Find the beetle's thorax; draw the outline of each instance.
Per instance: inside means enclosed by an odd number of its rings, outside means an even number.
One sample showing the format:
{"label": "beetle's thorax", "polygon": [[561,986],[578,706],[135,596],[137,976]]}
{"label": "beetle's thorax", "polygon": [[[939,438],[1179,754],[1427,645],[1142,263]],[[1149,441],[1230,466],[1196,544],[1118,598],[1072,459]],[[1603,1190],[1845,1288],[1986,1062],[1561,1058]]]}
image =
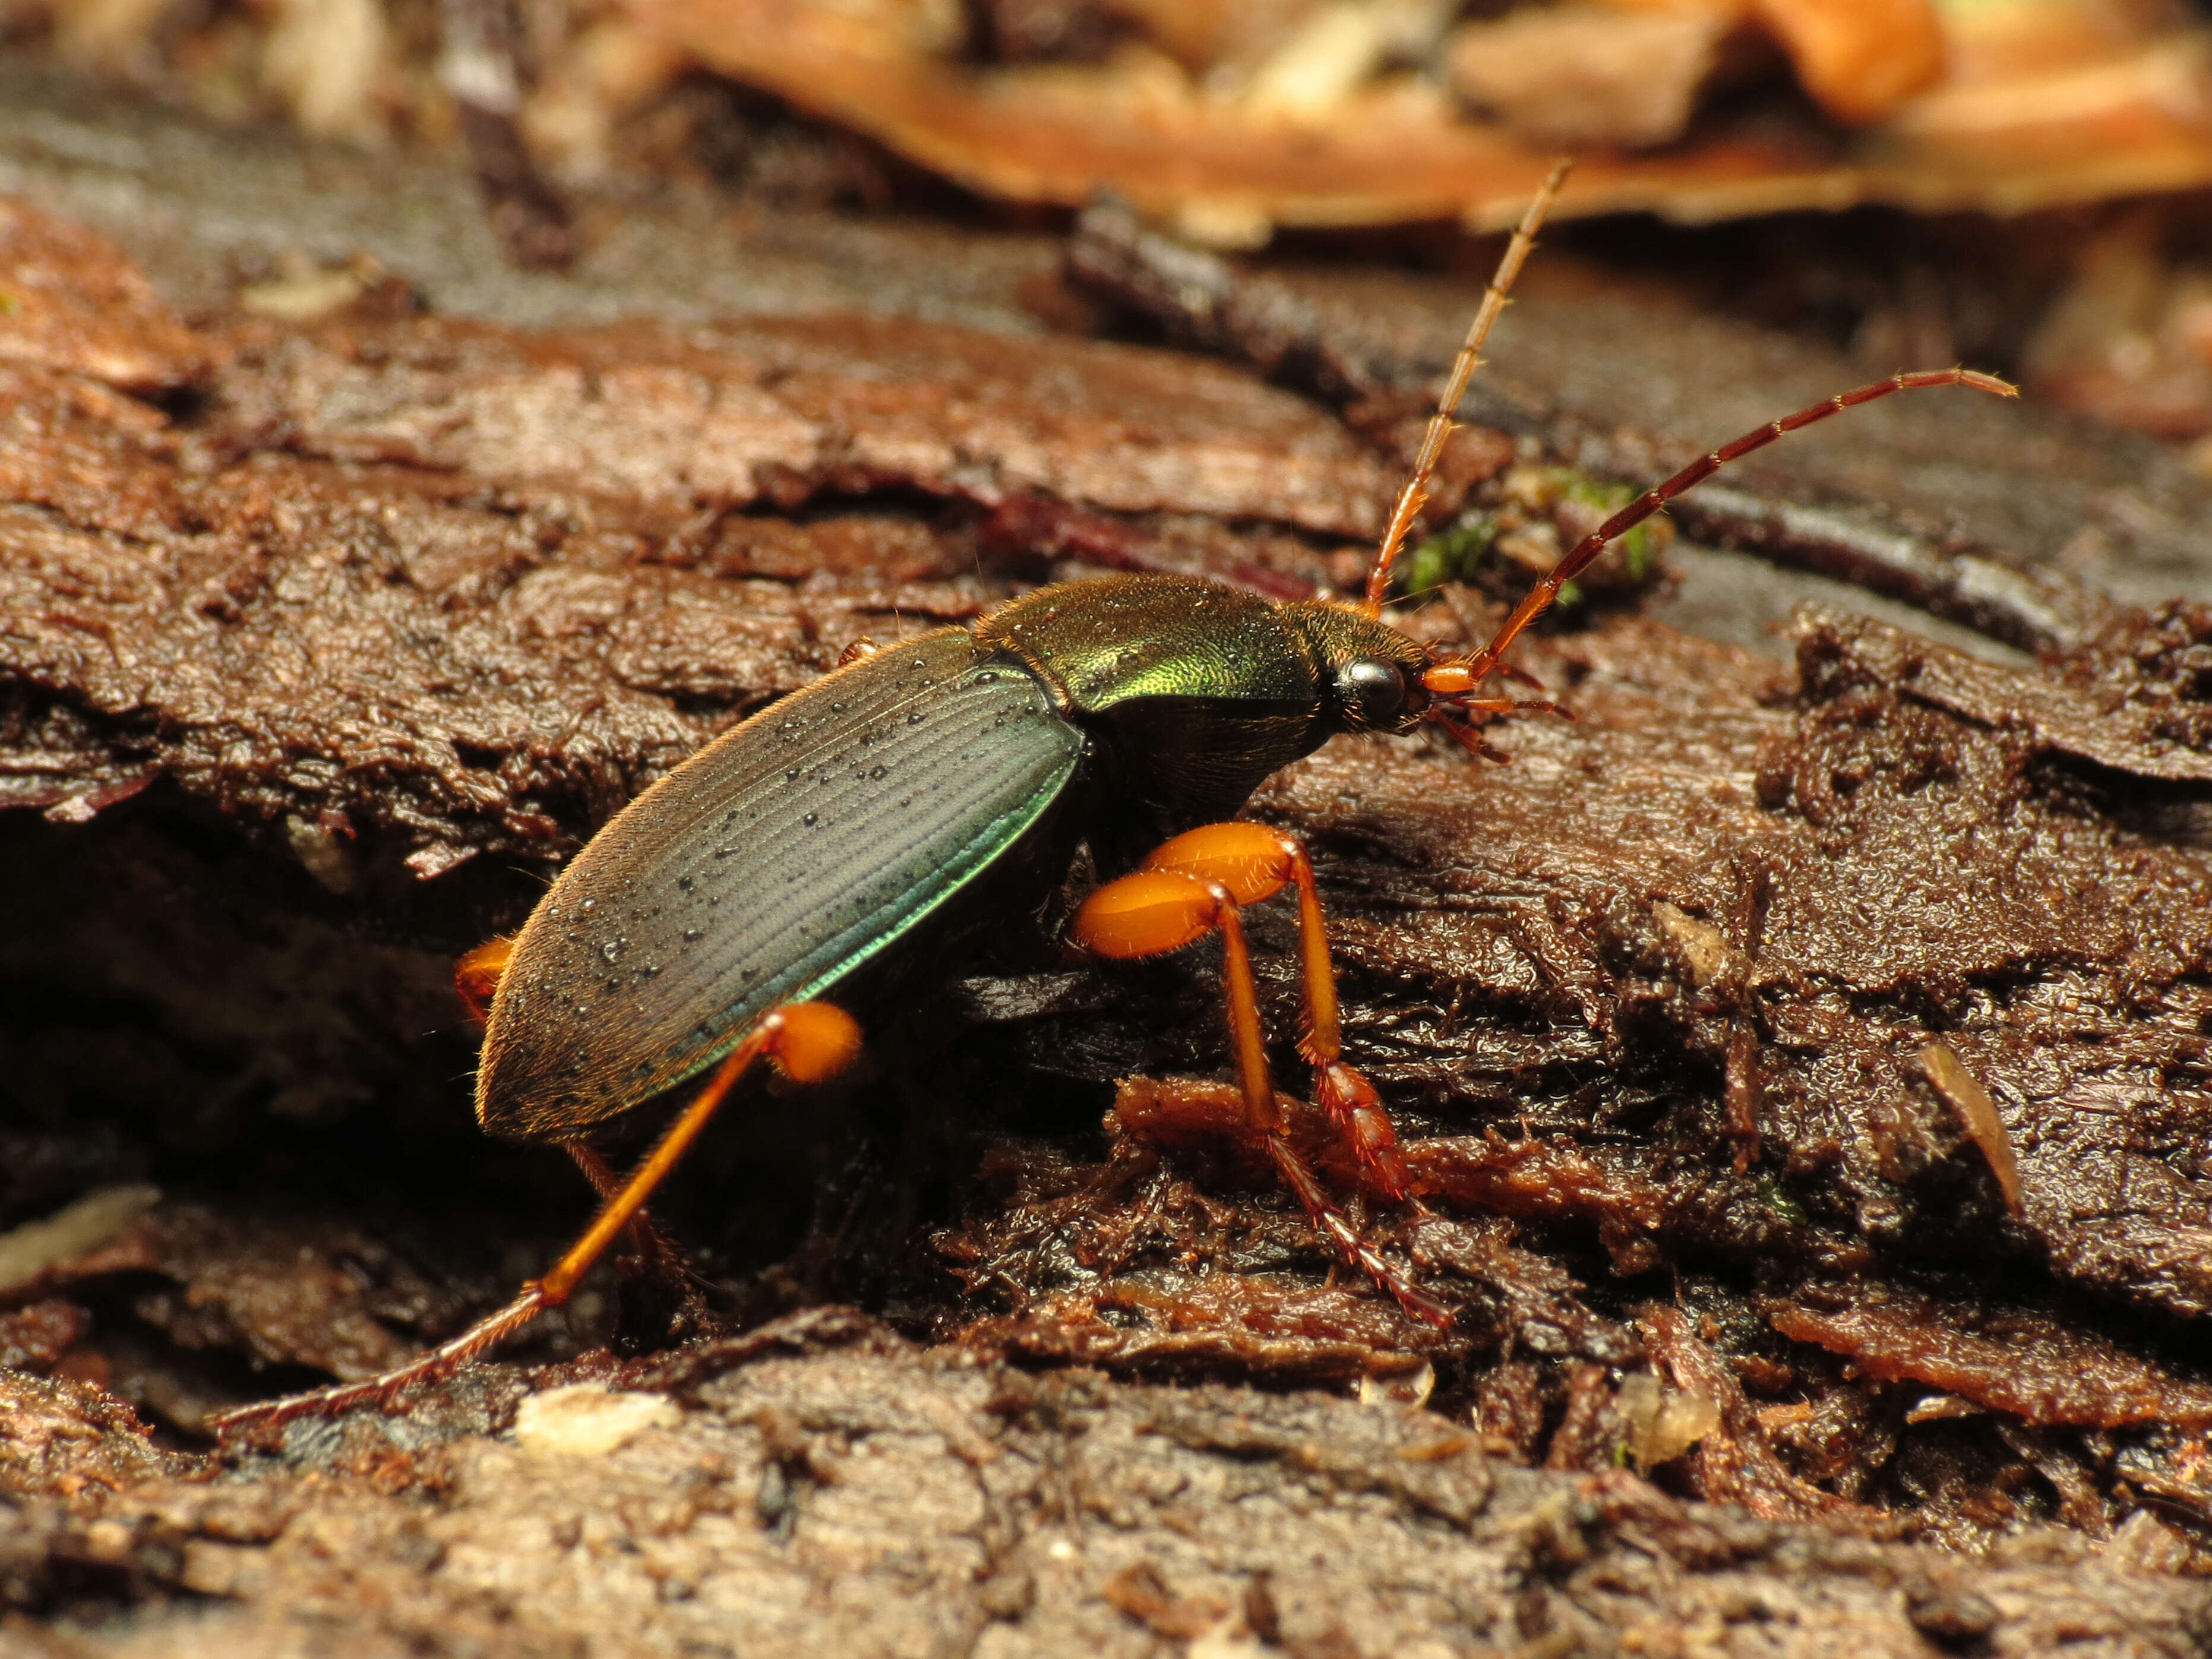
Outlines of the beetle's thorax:
{"label": "beetle's thorax", "polygon": [[1042,589],[1006,605],[976,625],[978,643],[1014,655],[1055,690],[1070,714],[1099,714],[1134,700],[1163,697],[1307,708],[1317,696],[1316,668],[1302,635],[1279,617],[1277,606],[1255,595],[1197,578],[1165,575],[1133,575],[1062,584]]}
{"label": "beetle's thorax", "polygon": [[1007,605],[976,625],[978,646],[1015,658],[1045,684],[1066,714],[1095,733],[1114,757],[1121,786],[1152,805],[1169,827],[1199,823],[1234,814],[1266,777],[1352,725],[1335,690],[1334,669],[1347,642],[1342,633],[1387,635],[1419,665],[1420,647],[1346,607],[1319,602],[1284,605],[1200,578],[1134,574],[1047,587]]}

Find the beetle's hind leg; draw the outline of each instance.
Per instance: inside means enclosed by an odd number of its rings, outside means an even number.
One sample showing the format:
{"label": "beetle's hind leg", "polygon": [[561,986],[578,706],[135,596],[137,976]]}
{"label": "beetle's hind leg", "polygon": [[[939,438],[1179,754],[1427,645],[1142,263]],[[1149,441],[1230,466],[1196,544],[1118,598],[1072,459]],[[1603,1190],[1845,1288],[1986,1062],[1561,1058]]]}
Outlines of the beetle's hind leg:
{"label": "beetle's hind leg", "polygon": [[[456,964],[454,988],[479,1034],[488,1023],[490,1007],[514,950],[514,937],[509,935],[495,937],[466,953]],[[682,1254],[653,1222],[648,1212],[641,1208],[633,1216],[628,1231],[636,1272],[682,1283],[688,1300],[697,1304],[696,1281]],[[584,1140],[561,1143],[604,1204],[615,1202],[625,1182],[597,1150]]]}
{"label": "beetle's hind leg", "polygon": [[[848,1066],[860,1048],[860,1029],[848,1014],[825,1003],[785,1005],[763,1015],[720,1065],[647,1158],[606,1202],[594,1221],[544,1276],[526,1285],[511,1304],[408,1364],[373,1378],[248,1406],[212,1419],[218,1434],[310,1416],[330,1416],[372,1402],[388,1402],[410,1388],[448,1377],[529,1324],[541,1313],[562,1304],[615,1239],[638,1224],[647,1198],[693,1144],[738,1079],[763,1058],[797,1082],[825,1080]],[[593,1180],[593,1158],[577,1162]]]}
{"label": "beetle's hind leg", "polygon": [[1246,1121],[1319,1232],[1411,1314],[1440,1328],[1451,1324],[1453,1314],[1364,1242],[1292,1143],[1273,1088],[1240,908],[1295,884],[1298,889],[1306,1027],[1298,1047],[1314,1066],[1316,1100],[1340,1126],[1370,1182],[1395,1200],[1407,1198],[1407,1173],[1387,1113],[1371,1084],[1341,1058],[1340,1016],[1323,924],[1309,859],[1297,838],[1254,824],[1232,823],[1203,827],[1165,843],[1138,872],[1099,889],[1085,901],[1069,927],[1073,942],[1103,957],[1137,957],[1170,952],[1217,930],[1223,937],[1225,998]]}
{"label": "beetle's hind leg", "polygon": [[[700,1332],[711,1319],[707,1297],[708,1286],[682,1249],[653,1219],[648,1209],[640,1208],[632,1217],[625,1233],[628,1253],[616,1258],[617,1271],[624,1279],[649,1288],[648,1302],[636,1310],[641,1322],[634,1327],[641,1335],[651,1324],[659,1334],[680,1339]],[[627,1181],[595,1147],[581,1140],[561,1143],[604,1204],[616,1202]],[[632,1315],[631,1297],[625,1293],[623,1310],[626,1326]]]}

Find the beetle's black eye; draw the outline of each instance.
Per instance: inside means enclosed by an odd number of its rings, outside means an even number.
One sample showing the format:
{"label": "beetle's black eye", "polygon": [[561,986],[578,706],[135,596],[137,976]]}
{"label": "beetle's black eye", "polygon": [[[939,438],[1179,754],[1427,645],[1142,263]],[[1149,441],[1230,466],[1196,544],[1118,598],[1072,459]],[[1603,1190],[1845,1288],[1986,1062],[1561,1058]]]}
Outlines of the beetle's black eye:
{"label": "beetle's black eye", "polygon": [[1408,690],[1406,677],[1396,664],[1377,658],[1354,658],[1339,671],[1337,690],[1346,712],[1362,726],[1389,726],[1405,711]]}

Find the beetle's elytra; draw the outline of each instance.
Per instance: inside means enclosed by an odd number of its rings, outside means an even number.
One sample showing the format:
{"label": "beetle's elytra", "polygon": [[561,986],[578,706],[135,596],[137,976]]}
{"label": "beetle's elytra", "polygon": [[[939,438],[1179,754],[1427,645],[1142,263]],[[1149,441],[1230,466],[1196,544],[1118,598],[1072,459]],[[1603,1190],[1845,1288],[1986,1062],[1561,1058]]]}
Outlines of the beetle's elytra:
{"label": "beetle's elytra", "polygon": [[489,1131],[567,1145],[590,1174],[605,1170],[585,1140],[592,1128],[702,1073],[713,1075],[563,1259],[499,1313],[400,1371],[234,1413],[224,1426],[340,1409],[452,1371],[559,1301],[640,1210],[744,1072],[763,1057],[800,1082],[828,1077],[853,1058],[861,1033],[834,1000],[856,973],[986,896],[1013,916],[1064,878],[1082,842],[1107,870],[1138,866],[1092,892],[1068,925],[1071,941],[1100,957],[1144,957],[1222,934],[1225,1006],[1246,1121],[1323,1236],[1416,1318],[1447,1325],[1453,1315],[1363,1242],[1284,1133],[1239,911],[1289,885],[1297,889],[1310,1086],[1380,1191],[1407,1200],[1407,1173],[1379,1094],[1342,1055],[1325,928],[1311,866],[1294,837],[1231,818],[1266,777],[1342,732],[1403,733],[1437,721],[1473,750],[1486,749],[1470,715],[1551,706],[1482,694],[1506,647],[1605,546],[1730,459],[1832,413],[1895,392],[1950,384],[2010,396],[2005,383],[1960,368],[1893,375],[1747,434],[1647,491],[1565,555],[1480,653],[1436,656],[1382,618],[1391,567],[1413,523],[1480,346],[1565,172],[1562,167],[1532,204],[1484,299],[1357,604],[1324,598],[1282,605],[1194,577],[1127,575],[1045,588],[1010,602],[968,629],[946,629],[863,654],[729,731],[630,803],[574,859],[514,938],[471,954],[459,973],[464,995],[488,1007],[477,1109]]}
{"label": "beetle's elytra", "polygon": [[497,1133],[567,1139],[704,1069],[767,1008],[823,995],[1017,853],[1042,874],[1064,874],[1075,836],[1118,817],[1159,835],[1225,817],[1271,773],[1346,728],[1407,729],[1422,713],[1424,653],[1393,629],[1334,604],[1283,605],[1182,577],[1133,576],[1034,592],[968,629],[933,632],[854,661],[721,738],[648,791],[582,851],[516,938],[491,1008],[478,1078],[479,1120]]}

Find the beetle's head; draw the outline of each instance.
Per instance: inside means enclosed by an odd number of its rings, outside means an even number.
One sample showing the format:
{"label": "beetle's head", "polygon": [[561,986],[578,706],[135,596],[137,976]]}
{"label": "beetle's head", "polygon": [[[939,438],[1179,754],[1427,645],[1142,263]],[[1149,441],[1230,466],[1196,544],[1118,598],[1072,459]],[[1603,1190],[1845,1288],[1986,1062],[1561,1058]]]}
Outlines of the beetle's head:
{"label": "beetle's head", "polygon": [[1307,640],[1322,670],[1322,690],[1330,725],[1338,729],[1403,733],[1412,731],[1427,715],[1433,698],[1424,680],[1431,659],[1426,648],[1399,630],[1348,605],[1323,600],[1287,604],[1280,612]]}
{"label": "beetle's head", "polygon": [[[1402,632],[1353,605],[1320,600],[1285,605],[1280,611],[1307,638],[1322,668],[1328,720],[1335,729],[1407,734],[1425,720],[1437,722],[1469,749],[1497,757],[1467,717],[1475,710],[1502,710],[1508,703],[1477,696],[1489,675],[1500,672],[1493,652],[1437,654]],[[1514,702],[1514,708],[1550,708],[1548,702]]]}

